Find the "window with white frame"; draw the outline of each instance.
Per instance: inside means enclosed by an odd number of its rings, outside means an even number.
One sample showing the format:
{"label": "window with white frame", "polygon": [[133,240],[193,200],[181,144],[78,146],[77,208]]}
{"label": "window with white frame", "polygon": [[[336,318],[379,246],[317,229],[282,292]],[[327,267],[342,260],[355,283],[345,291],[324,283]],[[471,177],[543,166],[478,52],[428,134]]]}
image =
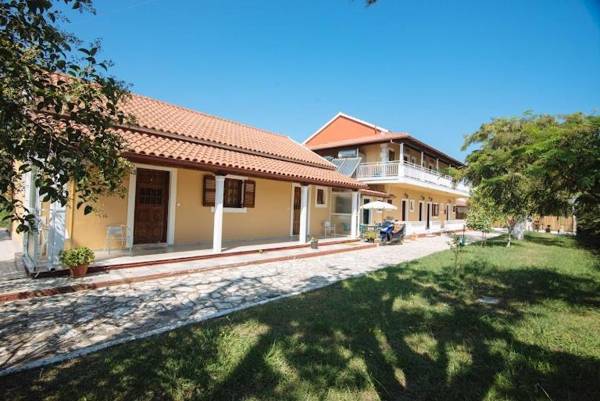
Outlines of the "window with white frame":
{"label": "window with white frame", "polygon": [[[227,208],[253,208],[255,205],[255,190],[256,186],[255,181],[226,178],[224,184],[223,206]],[[203,206],[215,206],[215,194],[216,188],[215,177],[210,175],[205,175],[203,181]]]}
{"label": "window with white frame", "polygon": [[318,207],[323,208],[327,206],[327,191],[326,189],[321,187],[317,187],[316,189],[315,200],[315,206]]}
{"label": "window with white frame", "polygon": [[432,206],[432,216],[434,217],[438,217],[439,215],[439,204],[437,203],[433,203]]}

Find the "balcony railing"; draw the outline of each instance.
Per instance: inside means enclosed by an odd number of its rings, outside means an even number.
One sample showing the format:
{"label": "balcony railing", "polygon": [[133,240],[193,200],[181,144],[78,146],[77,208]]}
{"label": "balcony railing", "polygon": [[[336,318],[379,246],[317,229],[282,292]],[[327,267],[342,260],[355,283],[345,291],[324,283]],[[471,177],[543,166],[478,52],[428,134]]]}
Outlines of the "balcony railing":
{"label": "balcony railing", "polygon": [[379,180],[383,180],[392,182],[395,178],[400,178],[404,177],[409,179],[427,183],[446,188],[456,190],[468,194],[470,190],[469,186],[462,182],[455,183],[450,176],[441,173],[435,170],[428,169],[412,163],[397,161],[362,163],[358,166],[356,173],[356,179],[364,181]]}

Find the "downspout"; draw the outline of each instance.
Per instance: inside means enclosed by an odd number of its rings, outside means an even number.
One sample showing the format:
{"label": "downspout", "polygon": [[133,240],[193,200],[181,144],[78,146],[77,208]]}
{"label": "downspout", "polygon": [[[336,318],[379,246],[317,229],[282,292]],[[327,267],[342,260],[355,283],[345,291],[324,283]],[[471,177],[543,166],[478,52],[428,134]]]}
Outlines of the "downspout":
{"label": "downspout", "polygon": [[73,239],[73,232],[75,213],[76,191],[76,187],[74,182],[72,182],[70,190],[71,194],[70,199],[70,204],[68,204],[70,209],[70,218],[68,230],[68,240],[69,248],[73,247],[72,237]]}

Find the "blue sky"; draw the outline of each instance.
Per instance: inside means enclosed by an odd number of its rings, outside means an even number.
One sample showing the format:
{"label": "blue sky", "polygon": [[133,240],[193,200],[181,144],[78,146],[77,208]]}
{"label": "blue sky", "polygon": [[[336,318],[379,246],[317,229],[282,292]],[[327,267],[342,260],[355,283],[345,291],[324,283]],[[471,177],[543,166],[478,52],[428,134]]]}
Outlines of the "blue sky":
{"label": "blue sky", "polygon": [[85,40],[102,39],[104,56],[114,60],[113,74],[132,84],[135,92],[288,135],[301,142],[339,110],[395,131],[405,131],[461,159],[465,156],[460,150],[463,135],[472,132],[491,117],[518,115],[527,110],[543,113],[600,112],[600,0],[436,1],[381,0],[374,6],[365,8],[363,0],[237,0],[96,0],[97,16],[72,15],[67,29]]}

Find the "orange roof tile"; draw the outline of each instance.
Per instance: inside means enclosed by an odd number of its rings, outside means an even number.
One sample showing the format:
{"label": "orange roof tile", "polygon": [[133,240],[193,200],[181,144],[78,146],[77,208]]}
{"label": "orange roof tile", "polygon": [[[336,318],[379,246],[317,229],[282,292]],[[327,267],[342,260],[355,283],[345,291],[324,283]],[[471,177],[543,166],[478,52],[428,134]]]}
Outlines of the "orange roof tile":
{"label": "orange roof tile", "polygon": [[236,122],[217,117],[143,96],[134,94],[123,104],[122,109],[135,117],[135,126],[167,133],[171,133],[207,142],[285,159],[327,168],[336,169],[333,165],[329,162],[300,144],[285,136],[273,133]]}
{"label": "orange roof tile", "polygon": [[191,142],[184,139],[163,136],[131,130],[119,129],[120,133],[128,144],[129,151],[126,155],[134,159],[136,155],[154,158],[158,161],[162,160],[210,170],[217,170],[241,172],[246,172],[250,175],[266,176],[280,179],[356,189],[365,187],[365,185],[341,174],[334,170],[253,154]]}

